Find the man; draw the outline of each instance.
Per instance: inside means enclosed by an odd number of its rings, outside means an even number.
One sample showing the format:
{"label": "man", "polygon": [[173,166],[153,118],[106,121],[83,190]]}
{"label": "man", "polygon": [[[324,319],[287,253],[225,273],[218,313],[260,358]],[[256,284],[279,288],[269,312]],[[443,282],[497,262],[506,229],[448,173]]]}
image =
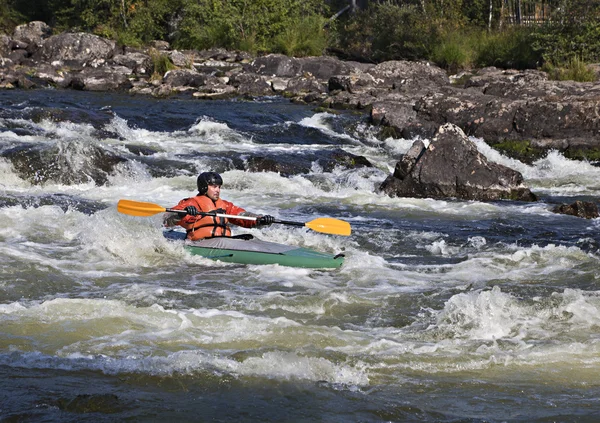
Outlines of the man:
{"label": "man", "polygon": [[[184,199],[171,209],[178,210],[184,210],[188,213],[182,219],[179,214],[171,214],[165,221],[165,226],[172,226],[179,225],[186,229],[188,239],[193,240],[222,236],[231,237],[230,223],[247,228],[272,224],[275,219],[270,215],[258,216],[247,212],[242,208],[236,206],[232,203],[220,198],[220,193],[223,182],[222,178],[217,172],[203,172],[197,177],[198,194],[194,197]],[[257,217],[256,220],[237,219],[220,217],[213,215],[204,215],[199,212],[206,213],[211,212],[222,214]]]}

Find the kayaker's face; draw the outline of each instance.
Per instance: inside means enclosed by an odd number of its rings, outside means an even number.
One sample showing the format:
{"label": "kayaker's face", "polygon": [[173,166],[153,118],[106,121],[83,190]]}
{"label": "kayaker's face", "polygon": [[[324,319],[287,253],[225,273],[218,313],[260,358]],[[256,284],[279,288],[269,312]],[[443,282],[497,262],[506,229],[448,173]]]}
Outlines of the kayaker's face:
{"label": "kayaker's face", "polygon": [[215,201],[219,199],[220,195],[221,186],[219,185],[208,185],[206,196],[210,198],[211,200]]}

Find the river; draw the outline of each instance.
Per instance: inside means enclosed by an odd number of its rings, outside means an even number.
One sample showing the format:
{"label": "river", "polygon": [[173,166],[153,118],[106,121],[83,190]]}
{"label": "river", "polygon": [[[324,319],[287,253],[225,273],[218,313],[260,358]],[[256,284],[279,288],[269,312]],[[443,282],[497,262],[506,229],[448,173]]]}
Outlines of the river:
{"label": "river", "polygon": [[[0,284],[0,420],[47,422],[117,421],[378,422],[594,422],[600,420],[600,249],[599,221],[551,213],[554,204],[585,200],[600,202],[600,167],[570,160],[555,152],[529,166],[502,156],[475,138],[479,150],[491,160],[519,170],[540,201],[534,203],[461,201],[386,197],[375,190],[413,142],[406,140],[377,140],[364,114],[322,112],[278,98],[254,100],[202,101],[179,97],[168,99],[113,94],[50,90],[0,91]],[[263,239],[347,256],[343,268],[332,271],[226,264],[194,256],[162,236],[161,216],[135,217],[116,212],[119,199],[146,201],[169,207],[194,194],[197,173],[210,170],[220,172],[225,180],[221,196],[250,211],[296,222],[331,216],[351,223],[353,232],[348,238],[277,224],[261,229],[234,229]],[[316,159],[307,173],[297,175],[245,172],[238,165],[251,156],[277,156],[287,160],[315,157],[335,148],[366,157],[376,167],[323,169]],[[46,169],[37,169],[29,179],[17,170],[5,152],[25,147],[55,154]],[[90,158],[100,149],[125,159],[99,181],[91,178]]]}

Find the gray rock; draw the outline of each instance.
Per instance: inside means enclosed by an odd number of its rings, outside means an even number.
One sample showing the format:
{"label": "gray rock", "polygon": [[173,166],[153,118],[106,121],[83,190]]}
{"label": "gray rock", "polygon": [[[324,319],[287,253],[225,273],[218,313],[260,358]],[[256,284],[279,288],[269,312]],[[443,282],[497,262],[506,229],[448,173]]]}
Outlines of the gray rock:
{"label": "gray rock", "polygon": [[62,33],[48,38],[43,42],[42,46],[33,57],[37,60],[49,63],[57,62],[72,62],[77,65],[96,67],[103,65],[114,56],[116,45],[114,41],[102,38],[92,34],[84,33]]}
{"label": "gray rock", "polygon": [[166,72],[163,78],[163,83],[169,85],[173,87],[199,87],[205,85],[207,79],[206,75],[198,73],[196,70],[190,69],[177,69]]}
{"label": "gray rock", "polygon": [[124,72],[118,68],[101,68],[97,69],[89,68],[85,68],[79,72],[72,74],[70,86],[75,89],[89,91],[110,91],[127,90],[132,87],[132,83]]}
{"label": "gray rock", "polygon": [[13,33],[13,38],[15,41],[25,43],[26,47],[19,47],[27,50],[29,54],[32,54],[41,47],[44,40],[51,36],[52,30],[46,23],[39,21],[33,21],[26,24],[20,25],[16,27]]}
{"label": "gray rock", "polygon": [[116,55],[112,59],[112,63],[129,68],[134,74],[139,75],[148,75],[151,71],[152,65],[150,55],[139,52],[127,52],[129,53]]}
{"label": "gray rock", "polygon": [[380,187],[381,191],[393,197],[442,198],[455,198],[467,200],[489,201],[507,199],[523,201],[535,201],[536,197],[523,183],[523,176],[518,172],[496,163],[491,163],[481,154],[460,128],[450,123],[442,126],[427,148],[423,150],[419,140],[411,150],[408,158],[402,160],[396,167],[397,173],[387,178]]}
{"label": "gray rock", "polygon": [[552,211],[559,214],[565,214],[588,219],[591,219],[600,217],[597,204],[592,202],[584,201],[576,201],[571,204],[564,204],[554,207]]}
{"label": "gray rock", "polygon": [[265,56],[256,58],[252,63],[247,66],[246,71],[260,75],[283,77],[291,78],[300,74],[302,69],[301,65],[298,59],[278,54],[270,54]]}

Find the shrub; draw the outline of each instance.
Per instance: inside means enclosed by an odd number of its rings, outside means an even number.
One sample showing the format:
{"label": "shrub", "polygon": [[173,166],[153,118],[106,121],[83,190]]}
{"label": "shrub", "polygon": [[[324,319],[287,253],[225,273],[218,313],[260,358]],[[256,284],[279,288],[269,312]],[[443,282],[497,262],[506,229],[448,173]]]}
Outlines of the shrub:
{"label": "shrub", "polygon": [[573,57],[568,62],[561,66],[555,66],[549,63],[547,63],[541,68],[548,73],[550,79],[557,80],[571,80],[581,82],[593,82],[598,79],[595,71],[588,66],[584,61],[577,57]]}
{"label": "shrub", "polygon": [[161,53],[155,49],[150,49],[149,53],[151,58],[152,72],[151,79],[158,79],[162,78],[167,71],[177,68],[171,61],[169,57],[165,54]]}
{"label": "shrub", "polygon": [[444,34],[441,38],[439,43],[433,47],[430,59],[439,66],[454,74],[460,70],[472,67],[474,51],[474,36],[460,31],[456,31]]}
{"label": "shrub", "polygon": [[282,53],[286,55],[299,57],[304,56],[317,56],[322,55],[328,44],[328,36],[324,29],[325,19],[318,16],[304,17],[292,23],[280,34],[274,38],[273,47],[272,51]]}
{"label": "shrub", "polygon": [[503,68],[526,69],[530,69],[538,67],[542,61],[542,51],[531,43],[534,32],[531,28],[525,27],[513,27],[506,30],[494,33],[481,33],[480,40],[475,48],[475,64],[478,66],[495,66]]}

